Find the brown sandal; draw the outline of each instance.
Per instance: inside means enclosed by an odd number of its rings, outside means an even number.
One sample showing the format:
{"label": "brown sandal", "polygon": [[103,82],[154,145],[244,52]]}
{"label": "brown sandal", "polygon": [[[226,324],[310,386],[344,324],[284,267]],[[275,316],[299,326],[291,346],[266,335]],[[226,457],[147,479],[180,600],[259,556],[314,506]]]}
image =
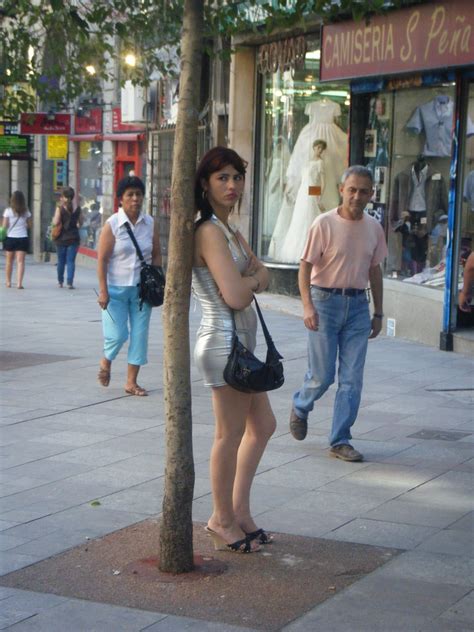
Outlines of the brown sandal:
{"label": "brown sandal", "polygon": [[143,388],[138,385],[135,385],[129,388],[125,388],[125,392],[128,394],[141,397],[144,396],[148,396],[148,392]]}
{"label": "brown sandal", "polygon": [[102,386],[106,387],[109,385],[111,377],[111,373],[110,369],[107,369],[103,367],[100,367],[99,370],[98,375],[97,377],[99,382]]}

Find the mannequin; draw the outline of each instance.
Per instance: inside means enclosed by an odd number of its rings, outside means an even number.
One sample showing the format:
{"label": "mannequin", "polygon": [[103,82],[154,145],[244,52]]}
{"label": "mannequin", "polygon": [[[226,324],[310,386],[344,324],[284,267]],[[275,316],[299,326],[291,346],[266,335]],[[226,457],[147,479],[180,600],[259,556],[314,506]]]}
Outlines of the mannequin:
{"label": "mannequin", "polygon": [[306,104],[305,114],[309,117],[309,121],[300,132],[291,156],[286,174],[287,180],[283,200],[275,227],[273,232],[268,254],[276,260],[281,261],[281,250],[290,225],[304,169],[312,158],[312,144],[315,138],[323,140],[328,144],[324,159],[326,176],[325,189],[321,202],[325,209],[335,208],[339,203],[339,196],[338,185],[342,174],[347,164],[347,135],[334,121],[341,115],[340,105],[326,98]]}
{"label": "mannequin", "polygon": [[280,253],[281,260],[288,263],[299,263],[300,257],[304,247],[309,229],[316,217],[324,211],[321,201],[325,188],[325,170],[322,155],[327,148],[327,143],[321,139],[317,139],[312,143],[313,153],[312,158],[303,172],[301,183],[298,192],[290,225]]}
{"label": "mannequin", "polygon": [[[389,211],[392,229],[398,234],[401,241],[401,260],[395,263],[397,270],[411,275],[421,271],[425,267],[429,244],[429,237],[431,233],[448,211],[448,197],[447,188],[441,173],[434,171],[428,163],[423,155],[419,155],[415,161],[405,170],[396,175],[391,192]],[[438,262],[429,262],[434,265]]]}
{"label": "mannequin", "polygon": [[287,166],[290,158],[290,153],[287,141],[282,136],[278,136],[274,141],[272,149],[272,154],[267,166],[265,174],[265,208],[263,224],[263,235],[269,239],[273,233],[282,201],[284,187],[285,183]]}

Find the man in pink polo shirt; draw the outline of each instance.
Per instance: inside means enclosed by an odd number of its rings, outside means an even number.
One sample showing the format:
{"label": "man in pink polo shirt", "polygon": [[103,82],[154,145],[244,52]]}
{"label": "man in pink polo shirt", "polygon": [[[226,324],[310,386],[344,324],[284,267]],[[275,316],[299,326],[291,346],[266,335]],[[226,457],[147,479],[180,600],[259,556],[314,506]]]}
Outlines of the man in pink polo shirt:
{"label": "man in pink polo shirt", "polygon": [[[368,338],[374,338],[380,333],[382,325],[382,272],[380,264],[388,254],[382,225],[363,211],[373,194],[373,181],[371,172],[364,166],[352,166],[344,172],[340,189],[342,205],[317,217],[311,226],[301,259],[298,279],[304,314],[304,323],[308,331],[308,368],[302,387],[293,395],[293,405],[290,417],[290,432],[296,440],[303,440],[307,433],[307,418],[314,405],[335,380],[336,362],[338,357],[338,387],[335,400],[331,433],[329,439],[331,456],[348,461],[362,461],[364,456],[350,445],[351,428],[357,416],[360,403]],[[374,312],[370,318],[366,287],[370,284],[373,300]]]}

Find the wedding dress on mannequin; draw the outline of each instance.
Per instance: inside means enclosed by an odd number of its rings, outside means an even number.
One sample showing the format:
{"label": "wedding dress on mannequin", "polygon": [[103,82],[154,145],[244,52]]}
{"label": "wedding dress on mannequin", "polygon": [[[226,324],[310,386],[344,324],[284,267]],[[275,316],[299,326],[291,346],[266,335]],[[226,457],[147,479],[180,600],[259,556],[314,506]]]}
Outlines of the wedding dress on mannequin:
{"label": "wedding dress on mannequin", "polygon": [[304,126],[299,135],[290,159],[286,175],[287,181],[282,203],[269,248],[269,256],[276,260],[281,261],[282,247],[288,231],[301,181],[303,172],[312,156],[312,144],[315,139],[324,140],[327,144],[324,160],[326,179],[324,194],[321,198],[321,203],[327,211],[339,205],[338,185],[343,172],[347,165],[347,135],[334,121],[341,113],[340,105],[326,98],[306,105],[305,113],[309,118],[309,122]]}
{"label": "wedding dress on mannequin", "polygon": [[[321,155],[325,149],[317,146],[314,149],[314,157],[304,169],[289,228],[283,243],[280,255],[283,262],[290,263],[299,263],[306,241],[308,232],[315,218],[322,213],[321,200],[324,195],[326,177],[324,163]],[[319,191],[316,195],[314,190]]]}

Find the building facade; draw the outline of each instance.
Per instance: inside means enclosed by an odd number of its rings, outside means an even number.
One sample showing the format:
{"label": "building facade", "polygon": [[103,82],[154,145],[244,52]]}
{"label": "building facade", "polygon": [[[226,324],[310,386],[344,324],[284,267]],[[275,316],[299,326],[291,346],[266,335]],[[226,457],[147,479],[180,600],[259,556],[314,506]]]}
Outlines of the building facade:
{"label": "building facade", "polygon": [[[348,21],[326,26],[308,25],[305,33],[283,31],[277,39],[240,38],[232,72],[230,132],[231,145],[239,149],[252,165],[248,216],[243,218],[254,249],[272,271],[272,291],[290,294],[297,294],[297,267],[305,235],[315,216],[339,205],[337,182],[348,163],[368,165],[375,179],[374,199],[366,210],[383,224],[389,246],[389,255],[384,266],[386,333],[423,342],[446,349],[468,349],[471,342],[462,332],[470,323],[457,308],[457,295],[464,260],[473,247],[474,141],[474,32],[474,6],[467,0],[413,6],[372,18],[368,23]],[[254,86],[243,105],[238,84]]]}

